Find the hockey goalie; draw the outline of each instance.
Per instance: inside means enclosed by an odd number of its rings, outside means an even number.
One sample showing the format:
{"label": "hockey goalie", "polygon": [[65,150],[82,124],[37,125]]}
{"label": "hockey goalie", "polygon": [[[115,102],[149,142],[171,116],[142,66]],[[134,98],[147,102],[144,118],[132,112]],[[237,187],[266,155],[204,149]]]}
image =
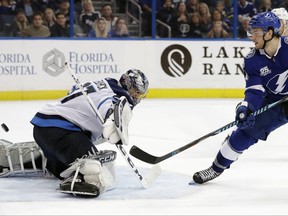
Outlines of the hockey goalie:
{"label": "hockey goalie", "polygon": [[[87,197],[97,197],[106,191],[115,188],[115,182],[116,152],[112,150],[103,150],[99,151],[96,146],[103,143],[120,144],[129,145],[128,127],[132,116],[132,109],[147,95],[149,83],[144,73],[137,69],[130,69],[120,77],[119,81],[113,78],[106,78],[101,80],[91,81],[84,83],[83,87],[87,95],[83,95],[83,92],[77,86],[73,86],[66,96],[52,103],[47,104],[39,111],[35,115],[30,122],[33,124],[33,136],[35,141],[15,143],[6,140],[0,139],[0,177],[8,177],[20,175],[37,175],[52,176],[61,180],[58,190],[63,193]],[[85,96],[89,96],[98,110],[104,120],[103,124],[92,109]]]}

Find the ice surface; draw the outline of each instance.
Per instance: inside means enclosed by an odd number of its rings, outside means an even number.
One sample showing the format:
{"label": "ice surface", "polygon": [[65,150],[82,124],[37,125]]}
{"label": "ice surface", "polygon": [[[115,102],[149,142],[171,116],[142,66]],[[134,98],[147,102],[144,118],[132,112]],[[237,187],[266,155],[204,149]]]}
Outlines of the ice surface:
{"label": "ice surface", "polygon": [[[243,154],[234,164],[217,179],[202,185],[188,185],[194,172],[208,167],[212,162],[225,137],[232,129],[209,138],[190,148],[160,163],[163,172],[155,181],[151,188],[143,189],[125,161],[119,152],[117,158],[117,177],[116,188],[105,193],[96,198],[88,199],[75,197],[63,194],[56,191],[60,181],[52,178],[28,177],[0,178],[0,215],[288,215],[288,159],[287,126],[283,126],[269,136],[266,142],[260,141]],[[154,155],[163,155],[223,126],[234,120],[234,108],[240,99],[146,99],[137,106],[134,110],[129,130],[130,136],[130,145],[136,145]],[[14,142],[27,141],[33,140],[32,131],[32,126],[29,122],[33,116],[47,101],[0,101],[0,123],[4,123],[11,129],[7,133],[1,129],[0,138]],[[131,156],[134,163],[142,175],[147,174],[152,165],[142,162]],[[112,149],[116,151],[118,149],[110,144],[106,143],[98,147],[102,149]],[[131,146],[123,146],[128,153]]]}

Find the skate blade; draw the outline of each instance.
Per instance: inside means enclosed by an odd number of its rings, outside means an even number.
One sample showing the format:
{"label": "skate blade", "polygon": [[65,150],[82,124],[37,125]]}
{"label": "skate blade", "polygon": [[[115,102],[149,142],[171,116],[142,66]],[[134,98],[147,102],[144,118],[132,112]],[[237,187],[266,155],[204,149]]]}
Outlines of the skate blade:
{"label": "skate blade", "polygon": [[195,180],[192,180],[187,184],[192,185],[196,185],[198,184],[193,181]]}

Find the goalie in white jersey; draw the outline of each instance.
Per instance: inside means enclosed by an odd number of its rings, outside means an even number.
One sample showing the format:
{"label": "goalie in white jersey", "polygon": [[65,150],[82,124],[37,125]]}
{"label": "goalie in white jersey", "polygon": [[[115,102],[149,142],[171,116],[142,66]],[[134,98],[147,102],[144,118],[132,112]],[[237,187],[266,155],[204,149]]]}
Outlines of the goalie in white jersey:
{"label": "goalie in white jersey", "polygon": [[[86,96],[82,94],[82,91],[75,86],[69,91],[68,95],[53,103],[48,104],[35,114],[31,122],[34,126],[33,135],[36,142],[43,152],[47,160],[45,168],[57,178],[63,180],[60,184],[59,191],[66,193],[70,193],[75,195],[94,196],[96,197],[105,191],[114,187],[115,181],[115,166],[114,161],[116,157],[116,152],[111,150],[98,151],[96,145],[103,143],[107,141],[113,144],[121,144],[121,134],[116,129],[114,118],[114,108],[118,101],[125,99],[130,111],[147,95],[149,82],[142,71],[135,69],[131,69],[122,75],[119,81],[112,78],[107,78],[100,80],[87,82],[83,84],[84,90],[91,99],[105,122],[103,125],[89,103]],[[131,116],[131,112],[123,113],[121,118],[127,121],[123,126],[128,126]],[[40,156],[35,163],[40,165],[43,163]]]}

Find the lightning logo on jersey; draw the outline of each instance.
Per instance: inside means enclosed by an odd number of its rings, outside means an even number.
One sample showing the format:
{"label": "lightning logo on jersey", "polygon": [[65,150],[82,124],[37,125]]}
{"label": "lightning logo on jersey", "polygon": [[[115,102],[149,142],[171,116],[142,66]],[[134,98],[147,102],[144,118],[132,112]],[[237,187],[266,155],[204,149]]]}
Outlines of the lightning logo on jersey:
{"label": "lightning logo on jersey", "polygon": [[286,84],[288,76],[288,70],[285,71],[285,72],[273,77],[267,84],[267,86],[270,90],[272,92],[275,94],[287,94],[288,92],[288,88]]}

